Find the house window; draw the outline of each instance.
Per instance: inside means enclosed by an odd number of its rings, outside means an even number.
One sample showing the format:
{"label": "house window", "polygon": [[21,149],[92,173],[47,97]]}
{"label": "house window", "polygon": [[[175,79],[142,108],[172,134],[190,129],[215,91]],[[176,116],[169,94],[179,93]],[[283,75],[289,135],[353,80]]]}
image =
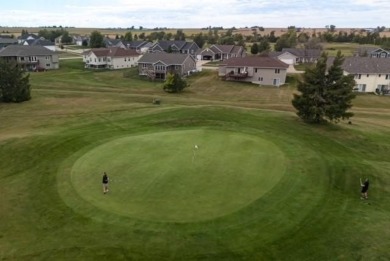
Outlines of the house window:
{"label": "house window", "polygon": [[280,73],[280,69],[275,69],[275,74],[279,74]]}
{"label": "house window", "polygon": [[390,74],[386,75],[386,80],[389,79],[390,79],[390,75],[388,75]]}
{"label": "house window", "polygon": [[147,68],[147,64],[142,64],[142,68]]}
{"label": "house window", "polygon": [[125,56],[124,60],[126,63],[127,60]]}
{"label": "house window", "polygon": [[381,74],[379,74],[379,79],[381,76]]}
{"label": "house window", "polygon": [[357,90],[357,91],[361,92],[365,92],[366,88],[366,84],[359,84],[356,86]]}
{"label": "house window", "polygon": [[367,74],[367,79],[369,76],[369,74]]}
{"label": "house window", "polygon": [[261,83],[263,81],[263,77],[259,77],[258,79]]}
{"label": "house window", "polygon": [[255,68],[255,72],[256,74],[258,69],[256,68]]}
{"label": "house window", "polygon": [[50,67],[50,64],[46,64],[46,67]]}
{"label": "house window", "polygon": [[355,79],[361,79],[361,74],[356,74],[355,77]]}

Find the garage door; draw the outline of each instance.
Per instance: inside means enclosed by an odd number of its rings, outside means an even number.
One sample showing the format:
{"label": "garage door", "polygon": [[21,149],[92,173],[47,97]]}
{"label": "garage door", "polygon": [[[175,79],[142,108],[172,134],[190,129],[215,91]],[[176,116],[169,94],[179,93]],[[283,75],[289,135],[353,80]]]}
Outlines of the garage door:
{"label": "garage door", "polygon": [[292,65],[294,64],[294,59],[288,59],[284,58],[286,59],[280,59],[281,61],[287,64]]}

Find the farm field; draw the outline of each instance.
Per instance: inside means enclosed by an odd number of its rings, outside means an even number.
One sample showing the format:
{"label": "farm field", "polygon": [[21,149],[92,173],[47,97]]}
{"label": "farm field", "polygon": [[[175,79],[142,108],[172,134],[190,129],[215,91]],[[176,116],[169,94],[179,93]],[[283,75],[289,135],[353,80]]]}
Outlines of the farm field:
{"label": "farm field", "polygon": [[[277,88],[221,81],[215,72],[206,70],[189,78],[190,87],[180,94],[167,94],[162,91],[162,83],[139,79],[134,68],[125,76],[124,71],[85,71],[81,60],[62,60],[60,70],[30,74],[33,100],[19,104],[0,104],[0,180],[2,187],[0,202],[0,260],[341,260],[386,260],[390,258],[390,229],[388,196],[390,192],[390,96],[358,95],[354,102],[352,124],[343,121],[336,125],[310,126],[299,121],[291,105],[295,78],[289,77],[287,85]],[[370,178],[369,200],[360,200],[360,178]],[[103,171],[107,172],[111,180],[108,194],[102,194],[101,180]],[[156,97],[162,101],[160,105],[151,104]]]}

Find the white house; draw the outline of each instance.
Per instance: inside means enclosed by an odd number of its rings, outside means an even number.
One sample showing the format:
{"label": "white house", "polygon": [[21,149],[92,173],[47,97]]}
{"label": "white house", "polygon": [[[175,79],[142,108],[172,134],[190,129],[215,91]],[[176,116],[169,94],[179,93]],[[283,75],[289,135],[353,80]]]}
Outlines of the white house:
{"label": "white house", "polygon": [[[382,59],[367,57],[346,57],[344,62],[342,66],[345,75],[353,75],[356,82],[355,91],[362,92],[390,93],[390,59]],[[328,58],[328,64],[332,63],[334,59]]]}
{"label": "white house", "polygon": [[134,50],[129,49],[125,49],[117,47],[112,47],[108,48],[100,48],[92,49],[83,53],[83,60],[86,68],[104,69],[104,68],[111,69],[122,69],[137,66],[137,63],[141,55]]}

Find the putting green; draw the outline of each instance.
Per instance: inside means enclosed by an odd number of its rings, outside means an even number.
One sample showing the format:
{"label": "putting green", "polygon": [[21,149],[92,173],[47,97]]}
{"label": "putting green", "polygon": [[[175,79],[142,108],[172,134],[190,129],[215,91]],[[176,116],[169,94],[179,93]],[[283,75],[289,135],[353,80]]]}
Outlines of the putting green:
{"label": "putting green", "polygon": [[[70,171],[72,185],[79,195],[90,204],[102,210],[137,219],[168,222],[193,222],[207,220],[226,215],[237,211],[259,198],[273,188],[285,173],[285,158],[283,152],[274,144],[257,136],[234,132],[200,129],[196,130],[173,131],[123,137],[118,138],[93,148],[76,160]],[[110,193],[103,195],[101,185],[101,178],[103,170],[107,172],[110,178]]]}

